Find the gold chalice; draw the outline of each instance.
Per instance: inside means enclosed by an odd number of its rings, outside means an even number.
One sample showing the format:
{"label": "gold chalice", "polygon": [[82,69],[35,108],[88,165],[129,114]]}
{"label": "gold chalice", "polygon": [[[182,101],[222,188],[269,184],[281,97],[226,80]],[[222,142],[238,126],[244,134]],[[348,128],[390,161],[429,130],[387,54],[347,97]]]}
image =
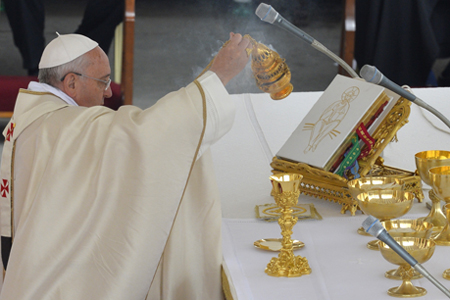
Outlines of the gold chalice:
{"label": "gold chalice", "polygon": [[293,251],[293,242],[291,238],[292,230],[297,221],[297,217],[293,216],[293,208],[298,202],[298,198],[300,194],[300,183],[303,177],[302,175],[293,173],[272,175],[270,178],[273,186],[272,193],[278,206],[281,208],[281,215],[278,219],[278,222],[281,228],[282,240],[282,247],[278,256],[271,259],[265,270],[268,275],[279,277],[296,277],[308,274],[312,273],[307,260],[307,259],[300,256],[294,256]]}
{"label": "gold chalice", "polygon": [[[381,223],[388,232],[392,237],[412,237],[429,239],[431,237],[433,225],[427,222],[422,219],[396,219],[394,220],[382,221]],[[400,266],[396,269],[390,270],[385,273],[385,277],[391,279],[401,280],[404,270],[404,266]],[[415,270],[411,279],[416,279],[421,278],[424,276]]]}
{"label": "gold chalice", "polygon": [[[429,169],[436,167],[450,165],[450,151],[431,150],[427,151],[423,151],[415,154],[415,161],[418,173],[423,182],[430,186],[431,186],[431,183],[429,175]],[[430,212],[424,219],[427,221],[432,223],[434,227],[433,230],[433,236],[439,233],[444,227],[447,223],[446,217],[442,211],[441,206],[441,202],[439,198],[435,194],[431,189],[429,195],[432,205]]]}
{"label": "gold chalice", "polygon": [[[383,257],[389,262],[403,267],[402,276],[403,283],[398,287],[391,288],[388,290],[388,294],[395,297],[406,298],[424,296],[427,292],[425,288],[414,286],[411,281],[414,269],[392,249],[386,244],[380,241],[379,246],[380,251]],[[430,239],[411,237],[394,237],[395,240],[420,264],[429,260],[433,254],[435,247],[435,242]]]}
{"label": "gold chalice", "polygon": [[[351,195],[357,202],[357,196],[361,193],[368,190],[379,189],[396,189],[400,190],[403,189],[403,183],[401,179],[395,177],[378,176],[374,177],[364,177],[348,181],[347,184]],[[356,231],[362,235],[370,236],[370,234],[366,233],[364,229],[361,227]]]}
{"label": "gold chalice", "polygon": [[[403,190],[391,189],[380,189],[378,190],[370,190],[360,193],[357,197],[359,205],[361,210],[368,215],[371,215],[377,218],[381,221],[385,221],[403,216],[405,214],[410,210],[413,204],[414,196],[412,193]],[[378,250],[378,239],[368,242],[367,247],[372,250]]]}
{"label": "gold chalice", "polygon": [[[429,177],[432,188],[434,193],[439,200],[444,200],[448,205],[450,202],[450,166],[440,166],[442,167],[431,168],[429,171]],[[441,232],[436,235],[433,239],[434,239],[437,245],[441,245],[450,246],[450,234],[449,213],[447,212],[446,222]]]}
{"label": "gold chalice", "polygon": [[[447,219],[450,220],[450,203],[448,203],[444,205],[444,208],[446,212]],[[443,275],[442,275],[444,279],[450,280],[450,269],[446,269],[443,273]]]}

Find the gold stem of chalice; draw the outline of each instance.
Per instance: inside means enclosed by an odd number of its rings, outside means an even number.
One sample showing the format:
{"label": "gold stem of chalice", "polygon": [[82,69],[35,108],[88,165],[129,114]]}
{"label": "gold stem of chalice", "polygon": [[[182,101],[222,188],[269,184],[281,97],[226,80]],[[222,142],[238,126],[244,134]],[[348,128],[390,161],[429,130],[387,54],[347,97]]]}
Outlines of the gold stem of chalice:
{"label": "gold stem of chalice", "polygon": [[[443,273],[443,275],[442,275],[444,279],[450,280],[450,269],[446,269]],[[444,207],[446,211],[447,219],[449,219],[450,217],[450,203],[447,203]],[[446,230],[445,228],[443,231],[443,233],[445,229]]]}
{"label": "gold stem of chalice", "polygon": [[[415,154],[415,161],[418,173],[420,177],[424,183],[431,186],[431,183],[429,173],[429,169],[436,167],[450,165],[450,151],[432,150],[424,151]],[[436,236],[444,227],[448,223],[446,217],[441,208],[441,199],[436,196],[432,189],[429,193],[429,197],[432,203],[431,209],[428,215],[423,219],[433,224],[433,232],[432,236]]]}
{"label": "gold stem of chalice", "polygon": [[429,197],[432,203],[431,207],[430,212],[427,216],[423,218],[424,220],[433,224],[433,237],[439,234],[443,229],[448,222],[447,223],[447,218],[443,212],[442,209],[441,203],[441,199],[437,197],[433,191],[434,190],[430,190],[429,193]]}
{"label": "gold stem of chalice", "polygon": [[[450,166],[442,166],[440,167],[432,168],[429,170],[429,174],[431,185],[436,196],[438,198],[445,201],[447,204],[443,207],[450,208]],[[446,217],[447,221],[442,231],[433,238],[437,245],[450,246],[450,226],[449,219],[450,217],[448,209]]]}
{"label": "gold stem of chalice", "polygon": [[289,173],[288,174],[284,174],[269,176],[273,186],[272,192],[277,204],[281,209],[281,216],[279,217],[278,222],[281,228],[282,240],[282,247],[278,256],[271,259],[265,270],[265,272],[269,275],[277,277],[296,277],[312,273],[306,258],[299,256],[295,256],[293,252],[293,243],[291,238],[292,230],[297,221],[297,217],[293,216],[292,211],[293,213],[292,207],[298,203],[298,198],[300,194],[300,183],[303,176],[299,174]]}
{"label": "gold stem of chalice", "polygon": [[[394,177],[380,176],[375,176],[373,177],[364,177],[348,181],[347,184],[349,190],[354,200],[358,201],[357,196],[363,192],[372,189],[382,189],[387,188],[392,189],[396,189],[400,190],[404,188],[404,184],[402,180],[398,178]],[[357,231],[358,234],[366,236],[371,236],[360,226]],[[378,246],[376,244],[373,250],[378,250]]]}
{"label": "gold stem of chalice", "polygon": [[[414,275],[414,269],[386,244],[380,241],[379,246],[382,256],[389,262],[404,267],[401,271],[402,281],[403,281],[401,285],[397,287],[391,288],[388,290],[388,294],[393,297],[406,298],[417,297],[425,295],[428,292],[423,288],[414,286],[411,281]],[[430,259],[434,252],[435,244],[433,240],[429,239],[410,237],[394,237],[395,240],[412,256],[420,263],[424,263]]]}
{"label": "gold stem of chalice", "polygon": [[[414,194],[409,192],[406,192],[402,189],[390,189],[371,189],[361,193],[357,197],[359,205],[361,210],[368,215],[371,215],[377,218],[381,221],[386,221],[403,216],[410,210],[413,204]],[[367,243],[367,248],[374,250],[378,250],[378,240],[374,240]]]}

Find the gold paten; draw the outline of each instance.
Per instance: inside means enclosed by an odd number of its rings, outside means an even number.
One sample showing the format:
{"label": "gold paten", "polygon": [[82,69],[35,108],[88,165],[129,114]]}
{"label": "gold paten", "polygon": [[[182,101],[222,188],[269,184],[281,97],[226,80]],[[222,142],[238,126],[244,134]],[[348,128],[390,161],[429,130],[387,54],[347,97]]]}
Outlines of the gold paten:
{"label": "gold paten", "polygon": [[[281,250],[282,248],[282,239],[278,238],[267,238],[265,239],[261,239],[257,241],[254,242],[254,246],[257,248],[265,250],[277,252]],[[292,240],[292,242],[293,250],[297,250],[302,248],[305,246],[304,243],[298,240]]]}
{"label": "gold paten", "polygon": [[[450,151],[431,150],[429,151],[423,151],[415,154],[415,162],[419,176],[420,176],[424,183],[431,185],[429,170],[432,168],[441,166],[450,165]],[[434,235],[435,235],[442,231],[442,230],[447,223],[447,220],[441,208],[441,201],[435,194],[432,189],[429,192],[429,197],[432,203],[431,207],[430,212],[424,219],[430,222],[434,225],[433,229]]]}
{"label": "gold paten", "polygon": [[[380,220],[384,221],[400,217],[407,213],[412,207],[414,198],[413,194],[402,190],[384,189],[377,190],[373,189],[360,193],[357,197],[359,204],[361,210],[365,213],[373,216]],[[378,240],[373,240],[367,244],[367,247],[372,250],[378,250]]]}
{"label": "gold paten", "polygon": [[[422,219],[395,219],[381,222],[384,228],[388,231],[391,236],[396,237],[412,237],[428,239],[431,237],[433,225],[431,223],[427,222]],[[400,266],[396,269],[390,270],[385,273],[385,277],[390,279],[401,280],[404,270],[403,266]],[[411,279],[418,279],[424,276],[415,270]]]}
{"label": "gold paten", "polygon": [[[395,137],[397,132],[402,126],[408,122],[411,102],[403,98],[400,98],[380,125],[373,135],[375,143],[368,156],[358,161],[360,167],[359,174],[361,177],[374,176],[391,176],[399,178],[404,181],[404,189],[414,194],[417,199],[421,202],[423,197],[420,178],[415,173],[383,165],[383,160],[380,156],[383,150]],[[347,181],[355,178],[348,179],[327,171],[312,167],[304,163],[288,161],[275,157],[271,164],[274,174],[283,173],[295,173],[303,175],[303,179],[300,188],[301,193],[318,198],[330,201],[336,202],[342,205],[341,212],[343,214],[348,210],[353,216],[359,208],[358,203],[351,195],[348,188]]]}
{"label": "gold paten", "polygon": [[[386,244],[380,241],[379,245],[380,251],[385,260],[389,262],[403,267],[402,277],[403,283],[398,287],[390,288],[387,293],[391,296],[402,298],[407,298],[423,296],[427,293],[426,289],[414,286],[411,281],[412,277],[414,273],[414,269],[394,251]],[[394,237],[395,240],[413,257],[421,264],[429,260],[433,254],[435,249],[435,244],[433,240],[429,239],[410,237]]]}
{"label": "gold paten", "polygon": [[450,211],[448,210],[450,207],[450,166],[443,166],[441,167],[431,168],[429,171],[429,175],[430,181],[433,191],[437,198],[448,203],[443,207],[447,209],[446,214],[446,222],[441,232],[432,238],[436,243],[438,245],[450,246],[450,222],[449,224],[450,216]]}
{"label": "gold paten", "polygon": [[[281,214],[281,209],[274,203],[269,204],[257,205],[255,207],[255,214],[257,219],[261,219],[265,221],[270,222],[277,221]],[[298,218],[298,220],[309,219],[313,219],[322,220],[322,217],[316,209],[313,204],[299,204],[292,207],[293,210],[292,215]]]}
{"label": "gold paten", "polygon": [[293,242],[291,238],[292,230],[298,219],[292,215],[292,207],[297,205],[300,192],[299,188],[302,177],[300,174],[290,174],[274,175],[270,177],[273,187],[273,195],[277,204],[281,209],[281,216],[279,217],[278,222],[281,228],[282,240],[282,247],[278,256],[271,259],[265,270],[265,272],[269,275],[277,277],[296,277],[312,273],[307,260],[307,259],[300,256],[294,256],[293,251]]}

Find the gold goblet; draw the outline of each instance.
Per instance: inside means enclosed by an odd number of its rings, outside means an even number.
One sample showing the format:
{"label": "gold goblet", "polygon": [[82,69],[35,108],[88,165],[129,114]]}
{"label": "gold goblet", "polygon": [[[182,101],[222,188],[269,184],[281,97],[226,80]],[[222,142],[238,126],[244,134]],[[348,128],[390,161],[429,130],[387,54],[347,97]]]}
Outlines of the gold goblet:
{"label": "gold goblet", "polygon": [[[357,196],[359,205],[362,211],[368,215],[371,215],[383,221],[384,221],[400,217],[407,213],[411,208],[413,204],[414,196],[412,193],[403,191],[403,190],[390,189],[376,190],[374,189],[363,192]],[[372,250],[378,250],[378,239],[368,242],[367,247]]]}
{"label": "gold goblet", "polygon": [[[450,220],[450,203],[448,203],[444,205],[444,207],[446,214],[448,220]],[[444,279],[450,280],[450,269],[446,269],[443,273],[443,275],[442,275]]]}
{"label": "gold goblet", "polygon": [[[421,178],[423,182],[430,186],[431,184],[429,173],[429,169],[436,167],[450,165],[450,151],[431,150],[427,151],[423,151],[415,154],[415,161],[418,173]],[[432,203],[431,209],[429,214],[424,218],[427,221],[432,223],[434,227],[433,230],[433,235],[438,234],[444,227],[447,223],[446,217],[442,211],[441,206],[441,202],[439,198],[435,194],[432,189],[429,191],[429,197]]]}
{"label": "gold goblet", "polygon": [[292,207],[298,203],[298,198],[300,194],[300,183],[303,176],[299,174],[292,173],[269,176],[273,186],[272,193],[278,206],[281,208],[281,215],[278,220],[278,222],[281,228],[282,240],[282,247],[278,256],[271,259],[265,270],[268,275],[279,277],[296,277],[308,274],[312,273],[307,260],[307,259],[300,256],[294,256],[293,251],[293,242],[291,238],[292,230],[297,221],[297,217],[293,216],[292,211],[293,213]]}
{"label": "gold goblet", "polygon": [[[381,223],[383,226],[389,233],[393,237],[412,237],[429,239],[431,237],[433,225],[425,221],[418,219],[397,219],[393,220],[383,221]],[[404,270],[404,266],[400,266],[396,269],[390,270],[385,273],[385,277],[391,279],[401,280]],[[411,279],[418,279],[424,276],[417,271],[413,269],[413,275]]]}
{"label": "gold goblet", "polygon": [[[406,298],[422,296],[427,293],[426,289],[414,286],[411,281],[414,269],[410,265],[385,243],[380,241],[379,246],[380,251],[383,257],[389,262],[403,267],[402,278],[403,282],[399,287],[389,288],[388,294],[395,297]],[[434,252],[435,244],[433,240],[429,239],[410,237],[394,237],[395,240],[420,264],[429,260]]]}
{"label": "gold goblet", "polygon": [[[450,166],[443,166],[441,167],[431,168],[429,171],[429,176],[431,185],[434,193],[439,200],[444,200],[447,204],[450,203]],[[450,226],[447,216],[446,222],[441,232],[433,237],[437,245],[441,245],[450,246]]]}
{"label": "gold goblet", "polygon": [[[351,195],[357,202],[357,196],[361,193],[368,190],[377,189],[396,189],[400,190],[403,189],[403,181],[400,179],[395,177],[381,176],[377,176],[375,177],[364,177],[348,181],[347,184]],[[370,234],[366,233],[362,227],[359,227],[357,232],[362,235],[370,236]]]}

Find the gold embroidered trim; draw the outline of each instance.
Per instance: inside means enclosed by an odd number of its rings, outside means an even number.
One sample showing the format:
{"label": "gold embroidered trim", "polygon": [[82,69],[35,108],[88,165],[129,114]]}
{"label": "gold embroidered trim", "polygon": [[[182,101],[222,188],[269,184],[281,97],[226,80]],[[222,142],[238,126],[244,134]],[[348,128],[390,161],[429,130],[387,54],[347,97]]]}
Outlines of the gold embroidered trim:
{"label": "gold embroidered trim", "polygon": [[11,162],[10,191],[10,195],[11,215],[11,245],[14,239],[14,170],[15,152],[16,140],[14,140],[12,148]]}

